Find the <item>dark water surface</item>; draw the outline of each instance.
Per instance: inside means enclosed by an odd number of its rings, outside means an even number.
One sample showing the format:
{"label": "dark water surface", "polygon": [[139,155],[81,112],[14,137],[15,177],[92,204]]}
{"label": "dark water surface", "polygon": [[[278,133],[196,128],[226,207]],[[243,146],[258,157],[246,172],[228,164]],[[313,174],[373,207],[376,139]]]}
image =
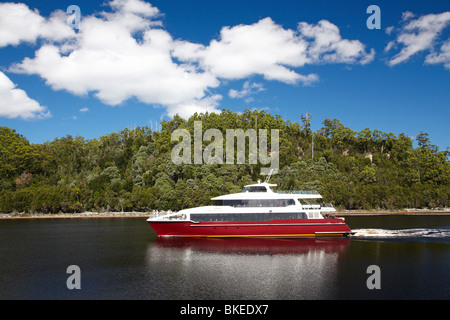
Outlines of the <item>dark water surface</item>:
{"label": "dark water surface", "polygon": [[[0,299],[209,299],[267,299],[274,300],[329,299],[450,299],[450,216],[359,216],[346,218],[347,223],[357,233],[349,239],[293,240],[257,239],[159,239],[143,218],[42,219],[0,220]],[[80,289],[69,290],[65,284],[71,274],[65,272],[71,264],[80,267]],[[379,267],[381,289],[369,289],[366,282],[372,274],[366,271],[371,264]]]}

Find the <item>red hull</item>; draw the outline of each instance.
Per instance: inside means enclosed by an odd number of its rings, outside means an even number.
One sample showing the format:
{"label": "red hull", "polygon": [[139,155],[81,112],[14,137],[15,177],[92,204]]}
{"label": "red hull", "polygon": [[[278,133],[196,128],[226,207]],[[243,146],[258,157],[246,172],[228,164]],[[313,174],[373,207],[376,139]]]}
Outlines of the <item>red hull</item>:
{"label": "red hull", "polygon": [[341,236],[350,234],[351,230],[345,223],[343,218],[337,218],[333,219],[302,219],[276,220],[260,222],[207,222],[195,223],[188,221],[149,221],[150,225],[159,236],[192,237],[264,237],[287,238],[296,238],[326,236]]}

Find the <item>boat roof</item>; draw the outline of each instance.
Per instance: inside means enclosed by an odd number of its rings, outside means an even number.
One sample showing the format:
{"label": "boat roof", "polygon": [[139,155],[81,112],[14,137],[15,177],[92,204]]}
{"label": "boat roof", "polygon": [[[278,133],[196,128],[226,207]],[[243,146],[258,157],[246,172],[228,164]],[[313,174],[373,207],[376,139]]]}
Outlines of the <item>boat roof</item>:
{"label": "boat roof", "polygon": [[246,185],[244,186],[246,187],[261,186],[275,187],[278,185],[276,184],[272,184],[265,182],[260,183],[262,182],[259,183]]}
{"label": "boat roof", "polygon": [[274,192],[270,187],[276,187],[276,184],[272,184],[265,182],[260,183],[246,185],[245,188],[250,189],[254,187],[263,187],[267,190],[263,191],[257,191],[249,192],[244,189],[242,192],[225,195],[220,196],[212,198],[211,200],[231,200],[254,199],[293,199],[291,198],[299,199],[297,198],[306,199],[318,199],[323,197],[316,191],[314,190],[286,191],[280,191]]}

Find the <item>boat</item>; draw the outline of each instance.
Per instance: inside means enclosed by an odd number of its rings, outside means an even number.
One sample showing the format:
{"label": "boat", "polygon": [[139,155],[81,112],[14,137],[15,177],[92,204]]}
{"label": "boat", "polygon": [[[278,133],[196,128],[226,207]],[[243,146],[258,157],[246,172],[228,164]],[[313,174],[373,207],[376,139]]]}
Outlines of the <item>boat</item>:
{"label": "boat", "polygon": [[329,203],[319,202],[323,198],[317,191],[307,190],[273,191],[277,184],[270,184],[267,179],[263,182],[259,181],[255,184],[246,185],[242,192],[219,196],[211,199],[215,205],[198,207],[181,210],[177,212],[146,219],[149,224],[160,237],[256,237],[285,238],[313,238],[318,237],[347,236],[353,233],[345,222],[345,218],[335,216],[336,209]]}

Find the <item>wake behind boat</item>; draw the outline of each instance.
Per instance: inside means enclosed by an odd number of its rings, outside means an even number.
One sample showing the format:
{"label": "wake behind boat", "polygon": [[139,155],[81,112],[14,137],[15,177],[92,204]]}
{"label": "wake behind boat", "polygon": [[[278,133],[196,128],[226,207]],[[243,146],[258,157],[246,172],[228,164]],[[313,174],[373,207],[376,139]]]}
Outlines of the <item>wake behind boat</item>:
{"label": "wake behind boat", "polygon": [[216,205],[198,207],[182,210],[175,213],[148,219],[149,224],[159,236],[186,237],[256,237],[295,238],[329,236],[345,236],[353,233],[341,217],[334,217],[335,208],[330,204],[320,203],[315,202],[323,197],[316,191],[305,191],[275,192],[271,189],[276,184],[269,184],[267,180],[262,183],[247,185],[242,192],[211,198]]}

